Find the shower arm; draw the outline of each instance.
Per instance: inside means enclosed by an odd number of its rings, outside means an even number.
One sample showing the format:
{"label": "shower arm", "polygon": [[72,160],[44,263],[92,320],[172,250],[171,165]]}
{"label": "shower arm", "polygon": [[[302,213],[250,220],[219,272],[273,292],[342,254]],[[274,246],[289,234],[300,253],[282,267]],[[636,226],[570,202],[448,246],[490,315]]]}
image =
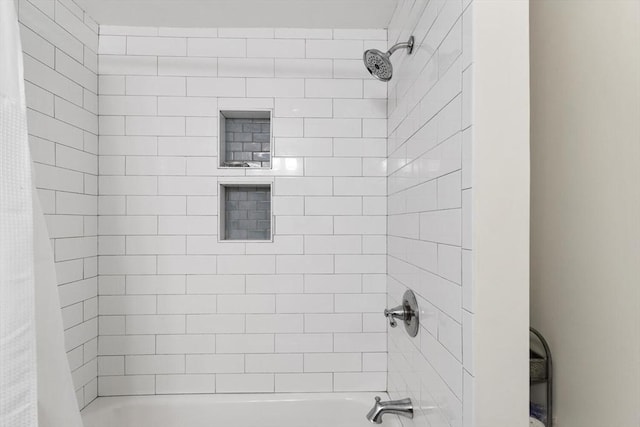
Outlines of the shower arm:
{"label": "shower arm", "polygon": [[413,50],[414,44],[414,38],[415,37],[411,36],[408,42],[406,42],[398,43],[393,46],[387,51],[387,55],[391,55],[396,51],[404,48],[408,49],[408,54],[411,54]]}

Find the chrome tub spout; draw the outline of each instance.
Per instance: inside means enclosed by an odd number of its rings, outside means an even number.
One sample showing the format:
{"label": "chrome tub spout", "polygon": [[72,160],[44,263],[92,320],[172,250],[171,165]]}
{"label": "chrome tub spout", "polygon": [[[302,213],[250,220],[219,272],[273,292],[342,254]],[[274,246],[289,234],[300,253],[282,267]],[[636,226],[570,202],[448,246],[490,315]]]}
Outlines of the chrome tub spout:
{"label": "chrome tub spout", "polygon": [[382,415],[389,413],[406,417],[412,419],[413,417],[413,406],[410,398],[392,401],[381,401],[380,397],[376,396],[375,399],[375,403],[373,407],[369,412],[366,417],[371,423],[378,424],[382,424]]}

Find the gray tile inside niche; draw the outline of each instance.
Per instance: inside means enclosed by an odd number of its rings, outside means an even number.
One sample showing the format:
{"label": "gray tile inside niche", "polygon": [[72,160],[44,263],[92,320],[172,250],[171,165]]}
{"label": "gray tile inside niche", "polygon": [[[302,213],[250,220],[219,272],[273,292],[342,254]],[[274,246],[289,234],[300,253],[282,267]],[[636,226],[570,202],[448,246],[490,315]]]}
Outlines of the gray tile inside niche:
{"label": "gray tile inside niche", "polygon": [[271,190],[269,186],[225,186],[224,210],[225,218],[225,240],[271,240]]}
{"label": "gray tile inside niche", "polygon": [[226,161],[236,161],[249,162],[259,167],[270,167],[271,163],[270,128],[270,119],[266,118],[225,118],[225,148],[224,153]]}

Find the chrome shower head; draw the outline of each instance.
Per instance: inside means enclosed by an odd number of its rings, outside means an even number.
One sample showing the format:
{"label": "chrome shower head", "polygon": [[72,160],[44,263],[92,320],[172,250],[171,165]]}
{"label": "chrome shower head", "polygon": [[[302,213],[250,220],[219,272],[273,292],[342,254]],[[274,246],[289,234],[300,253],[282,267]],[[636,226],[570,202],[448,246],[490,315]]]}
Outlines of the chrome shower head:
{"label": "chrome shower head", "polygon": [[393,73],[393,67],[390,58],[393,53],[398,49],[405,48],[408,50],[408,54],[412,53],[414,45],[414,38],[412,35],[407,43],[399,43],[390,48],[386,53],[376,49],[370,49],[364,52],[363,60],[368,71],[377,79],[386,82],[392,79]]}

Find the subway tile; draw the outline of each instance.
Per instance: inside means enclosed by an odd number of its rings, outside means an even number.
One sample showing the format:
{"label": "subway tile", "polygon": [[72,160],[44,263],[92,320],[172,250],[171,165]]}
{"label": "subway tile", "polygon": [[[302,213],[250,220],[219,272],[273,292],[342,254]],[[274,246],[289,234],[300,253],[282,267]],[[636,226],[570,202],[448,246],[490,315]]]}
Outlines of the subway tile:
{"label": "subway tile", "polygon": [[276,270],[276,260],[274,256],[270,255],[222,255],[218,257],[219,265],[218,272],[222,274],[273,274]]}
{"label": "subway tile", "polygon": [[307,39],[331,39],[333,35],[331,29],[321,29],[299,28],[275,28],[275,38],[281,38],[286,39],[290,38]]}
{"label": "subway tile", "polygon": [[59,25],[52,25],[52,17],[50,18],[33,4],[31,2],[21,1],[18,9],[21,23],[43,37],[54,45],[68,54],[78,61],[82,61],[83,57],[83,43],[71,35],[66,29]]}
{"label": "subway tile", "polygon": [[275,297],[272,295],[218,295],[218,313],[250,313],[254,314],[259,313],[275,313]]}
{"label": "subway tile", "polygon": [[303,354],[248,354],[245,359],[247,373],[281,373],[302,372],[303,370]]}
{"label": "subway tile", "polygon": [[289,293],[301,293],[303,289],[303,275],[246,275],[246,292],[249,294],[266,294]]}
{"label": "subway tile", "polygon": [[222,39],[214,38],[188,38],[188,49],[187,56],[192,57],[246,57],[246,40],[242,39],[238,39],[226,38]]}
{"label": "subway tile", "polygon": [[275,138],[274,154],[278,156],[303,156],[307,157],[320,156],[332,156],[333,146],[331,138],[296,138],[284,137],[282,138]]}
{"label": "subway tile", "polygon": [[126,376],[104,376],[99,378],[98,383],[98,390],[100,396],[144,395],[154,394],[155,389],[155,377],[152,375],[128,375]]}
{"label": "subway tile", "polygon": [[120,76],[98,75],[98,85],[100,96],[107,95],[125,95],[125,76]]}
{"label": "subway tile", "polygon": [[[305,314],[305,333],[327,333],[350,332],[362,332],[362,314],[340,314]],[[356,311],[355,307],[353,311]]]}
{"label": "subway tile", "polygon": [[157,375],[155,389],[157,394],[183,394],[206,393],[215,393],[215,375],[199,375],[189,374],[187,375]]}
{"label": "subway tile", "polygon": [[387,378],[386,372],[364,372],[360,373],[336,373],[334,376],[334,389],[336,392],[357,391],[367,391],[378,390],[376,391],[386,390]]}
{"label": "subway tile", "polygon": [[158,193],[161,195],[191,195],[196,196],[217,195],[217,182],[215,178],[203,177],[158,177]]}
{"label": "subway tile", "polygon": [[99,75],[148,75],[152,76],[157,75],[157,58],[150,56],[135,56],[113,55],[101,55],[99,61]]}
{"label": "subway tile", "polygon": [[274,374],[218,374],[216,377],[216,393],[249,393],[270,392],[274,391]]}
{"label": "subway tile", "polygon": [[245,97],[245,79],[241,78],[224,78],[202,77],[187,77],[187,96],[226,97]]}
{"label": "subway tile", "polygon": [[99,302],[99,315],[113,315],[136,314],[156,314],[156,296],[102,296]]}
{"label": "subway tile", "polygon": [[187,277],[187,294],[240,294],[244,293],[245,285],[245,277],[242,275],[193,275]]}
{"label": "subway tile", "polygon": [[151,335],[145,335],[143,336],[99,336],[98,341],[99,355],[103,356],[118,355],[147,354],[153,354],[155,351],[155,337]]}
{"label": "subway tile", "polygon": [[247,39],[247,57],[272,58],[304,58],[305,54],[305,41],[300,40],[272,39]]}
{"label": "subway tile", "polygon": [[362,276],[359,274],[308,274],[304,276],[304,293],[317,294],[326,293],[330,294],[349,293],[360,293],[362,289]]}
{"label": "subway tile", "polygon": [[185,364],[184,357],[175,355],[134,355],[130,356],[125,356],[125,373],[128,375],[161,374],[183,373],[185,369]]}
{"label": "subway tile", "polygon": [[158,234],[171,235],[215,235],[217,232],[217,216],[179,216],[173,215],[171,216],[162,216],[158,218]]}
{"label": "subway tile", "polygon": [[276,313],[298,313],[302,314],[309,313],[328,313],[333,312],[333,308],[334,304],[332,295],[328,294],[280,294],[276,296]]}
{"label": "subway tile", "polygon": [[221,77],[241,77],[245,78],[252,77],[274,77],[274,59],[241,58],[218,58],[218,75]]}
{"label": "subway tile", "polygon": [[185,196],[127,196],[126,203],[126,210],[128,215],[185,215],[187,202]]}
{"label": "subway tile", "polygon": [[186,79],[182,77],[163,77],[126,75],[126,94],[138,96],[186,96]]}
{"label": "subway tile", "polygon": [[381,118],[386,119],[387,115],[387,108],[386,99],[365,99],[361,100],[357,99],[333,99],[334,113],[334,117],[349,118]]}
{"label": "subway tile", "polygon": [[125,130],[128,135],[136,135],[143,136],[147,135],[160,136],[178,136],[185,135],[185,117],[155,117],[127,116],[126,121]]}
{"label": "subway tile", "polygon": [[141,55],[164,56],[185,56],[187,49],[187,40],[184,38],[178,38],[164,37],[160,38],[156,37],[151,37],[129,36],[127,39],[127,55]]}
{"label": "subway tile", "polygon": [[314,99],[292,98],[275,99],[275,117],[332,117],[332,103],[330,99]]}
{"label": "subway tile", "polygon": [[157,297],[157,312],[160,314],[205,314],[216,313],[217,296],[213,295],[161,295]]}
{"label": "subway tile", "polygon": [[305,84],[303,79],[279,78],[274,79],[258,78],[247,79],[246,85],[247,91],[246,96],[252,98],[266,98],[270,97],[283,98],[301,98],[305,96]]}
{"label": "subway tile", "polygon": [[311,98],[362,98],[363,94],[362,83],[360,80],[344,79],[305,79],[305,96]]}
{"label": "subway tile", "polygon": [[352,158],[340,158],[334,157],[332,158],[311,158],[305,159],[305,164],[304,171],[306,176],[362,176],[362,159]]}
{"label": "subway tile", "polygon": [[156,354],[206,354],[215,353],[215,335],[159,335],[156,339]]}
{"label": "subway tile", "polygon": [[111,36],[105,35],[100,37],[99,42],[98,54],[103,55],[109,54],[118,55],[125,55],[126,53],[127,38],[124,36]]}
{"label": "subway tile", "polygon": [[340,333],[334,335],[334,352],[371,352],[386,351],[387,345],[385,333]]}
{"label": "subway tile", "polygon": [[217,116],[217,100],[214,98],[196,97],[158,97],[158,114],[166,116]]}
{"label": "subway tile", "polygon": [[245,315],[229,314],[216,314],[212,315],[187,315],[187,334],[221,334],[230,333],[239,334],[244,333],[245,329]]}
{"label": "subway tile", "polygon": [[334,219],[335,226],[334,230],[336,234],[354,234],[358,235],[369,234],[386,234],[386,217],[380,216],[339,216]]}
{"label": "subway tile", "polygon": [[275,375],[275,392],[328,392],[332,391],[333,385],[333,376],[329,373],[279,373]]}
{"label": "subway tile", "polygon": [[387,353],[363,353],[362,356],[363,371],[376,372],[386,372],[388,368],[387,365]]}
{"label": "subway tile", "polygon": [[218,335],[216,338],[217,353],[274,353],[274,339],[272,334],[244,334],[228,335]]}
{"label": "subway tile", "polygon": [[302,314],[250,314],[246,316],[246,333],[302,333],[304,319]]}
{"label": "subway tile", "polygon": [[99,256],[99,274],[109,275],[116,274],[156,274],[156,256]]}
{"label": "subway tile", "polygon": [[101,95],[99,98],[99,104],[100,114],[107,115],[156,115],[158,109],[156,97],[142,96],[113,96]]}
{"label": "subway tile", "polygon": [[141,136],[137,137],[131,136],[100,136],[99,141],[99,155],[157,155],[157,137],[153,136]]}
{"label": "subway tile", "polygon": [[218,63],[217,58],[182,57],[181,57],[158,57],[158,75],[163,76],[205,77],[214,77],[218,75]]}
{"label": "subway tile", "polygon": [[186,355],[186,373],[207,373],[211,374],[224,373],[243,373],[245,365],[245,355],[237,354],[194,354],[190,355]]}
{"label": "subway tile", "polygon": [[305,254],[353,254],[362,252],[362,236],[319,236],[309,235],[305,237]]}
{"label": "subway tile", "polygon": [[332,78],[332,61],[329,59],[275,59],[275,76],[279,78]]}
{"label": "subway tile", "polygon": [[280,274],[303,273],[329,273],[334,271],[334,261],[332,255],[278,255],[276,258],[276,271]]}
{"label": "subway tile", "polygon": [[158,274],[216,274],[217,257],[215,256],[201,255],[163,255],[158,257]]}
{"label": "subway tile", "polygon": [[305,372],[359,372],[362,368],[362,353],[342,353],[320,354],[308,353],[304,355],[304,368]]}
{"label": "subway tile", "polygon": [[362,56],[363,48],[363,42],[360,40],[307,40],[306,52],[307,58],[320,58],[343,59],[347,59],[358,58]]}
{"label": "subway tile", "polygon": [[185,329],[185,323],[184,316],[148,315],[141,316],[131,315],[126,317],[126,326],[125,328],[127,335],[136,335],[173,334],[184,333]]}
{"label": "subway tile", "polygon": [[331,334],[275,334],[275,353],[331,353],[333,348],[332,336]]}
{"label": "subway tile", "polygon": [[185,293],[185,277],[177,275],[175,276],[137,275],[127,277],[126,282],[126,293],[130,295],[136,295],[177,294],[181,294]]}
{"label": "subway tile", "polygon": [[315,234],[333,234],[333,218],[329,216],[276,216],[276,227],[277,233],[285,235],[288,234],[298,235]]}
{"label": "subway tile", "polygon": [[361,197],[306,197],[304,201],[305,213],[307,215],[360,215],[362,212],[362,208],[363,202]]}

